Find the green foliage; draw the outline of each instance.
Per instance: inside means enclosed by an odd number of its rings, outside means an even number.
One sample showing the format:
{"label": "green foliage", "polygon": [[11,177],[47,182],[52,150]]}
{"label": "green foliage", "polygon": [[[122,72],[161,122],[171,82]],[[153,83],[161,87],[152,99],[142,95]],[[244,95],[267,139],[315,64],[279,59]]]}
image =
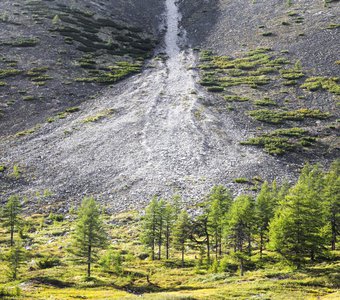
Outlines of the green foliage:
{"label": "green foliage", "polygon": [[174,245],[176,249],[181,251],[182,255],[182,268],[184,265],[184,254],[186,245],[190,235],[190,222],[188,214],[185,210],[183,210],[178,217],[178,218],[175,223],[173,237],[174,235]]}
{"label": "green foliage", "polygon": [[279,206],[273,219],[270,224],[270,245],[272,249],[277,251],[283,255],[298,266],[304,263],[305,256],[309,255],[313,261],[316,255],[323,253],[325,245],[325,238],[323,235],[323,230],[325,226],[324,219],[322,216],[324,199],[322,199],[323,182],[322,173],[318,166],[314,166],[306,165],[302,171],[298,181],[295,186],[290,189],[286,197],[279,202]]}
{"label": "green foliage", "polygon": [[21,70],[13,69],[0,69],[0,78],[5,78],[18,75],[22,73],[22,71]]}
{"label": "green foliage", "polygon": [[305,83],[300,86],[310,91],[325,90],[326,90],[337,95],[340,95],[340,86],[339,81],[340,83],[340,78],[338,77],[313,77],[306,79]]}
{"label": "green foliage", "polygon": [[36,264],[39,269],[46,269],[56,267],[61,265],[61,261],[58,257],[54,256],[46,256],[44,257],[39,259]]}
{"label": "green foliage", "polygon": [[249,183],[251,182],[246,178],[244,177],[238,177],[240,178],[235,178],[233,181],[236,183],[243,183],[241,184],[246,183],[246,184]]}
{"label": "green foliage", "polygon": [[241,142],[241,144],[246,145],[253,145],[263,147],[266,152],[270,154],[277,155],[282,155],[288,152],[299,150],[303,147],[307,147],[311,146],[316,142],[316,138],[309,136],[308,131],[300,128],[290,128],[286,129],[278,129],[268,133],[263,134],[260,136],[248,139],[247,141]]}
{"label": "green foliage", "polygon": [[10,245],[14,247],[14,234],[19,228],[22,222],[21,216],[20,216],[22,209],[19,196],[17,195],[13,195],[9,197],[7,202],[3,209],[2,215],[3,225],[9,229],[10,235]]}
{"label": "green foliage", "polygon": [[78,213],[72,248],[70,251],[78,258],[80,262],[87,264],[87,277],[89,278],[91,275],[91,264],[97,261],[97,256],[98,250],[106,247],[107,243],[107,234],[104,228],[103,222],[101,218],[100,208],[95,201],[94,197],[85,197],[82,202],[81,206]]}
{"label": "green foliage", "polygon": [[123,262],[122,256],[120,252],[116,252],[111,249],[108,249],[101,257],[99,261],[99,265],[103,268],[104,271],[111,271],[113,272],[117,275],[122,275],[123,273],[122,261]]}
{"label": "green foliage", "polygon": [[314,110],[303,108],[291,111],[275,110],[264,109],[258,110],[249,111],[249,115],[255,119],[264,122],[268,123],[279,124],[286,120],[302,121],[306,118],[322,119],[326,119],[331,115],[328,113],[322,112],[319,110]]}
{"label": "green foliage", "polygon": [[97,115],[89,116],[87,117],[82,120],[83,123],[90,123],[99,121],[108,117],[114,114],[115,110],[113,109],[107,109],[95,114]]}

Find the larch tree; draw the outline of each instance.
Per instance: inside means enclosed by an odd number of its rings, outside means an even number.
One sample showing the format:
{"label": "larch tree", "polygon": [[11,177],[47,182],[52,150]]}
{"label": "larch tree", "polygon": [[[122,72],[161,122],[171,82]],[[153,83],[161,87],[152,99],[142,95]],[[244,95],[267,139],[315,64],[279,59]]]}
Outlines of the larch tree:
{"label": "larch tree", "polygon": [[174,244],[176,249],[181,251],[181,257],[182,267],[184,267],[184,258],[185,248],[188,240],[190,236],[190,220],[188,214],[185,210],[183,210],[178,217],[175,224],[174,231]]}
{"label": "larch tree", "polygon": [[304,261],[304,256],[310,256],[311,260],[314,260],[315,255],[323,251],[325,242],[325,238],[323,234],[324,223],[323,210],[323,202],[322,195],[323,187],[322,172],[318,166],[314,166],[306,165],[303,169],[297,183],[290,189],[286,197],[281,201],[273,219],[270,223],[269,229],[270,243],[271,248],[277,251],[297,265],[299,267]]}
{"label": "larch tree", "polygon": [[101,216],[101,211],[99,206],[93,197],[85,197],[82,202],[77,217],[73,243],[71,251],[76,257],[77,255],[79,261],[87,264],[87,278],[91,278],[91,264],[97,261],[98,257],[98,251],[106,247],[108,239]]}
{"label": "larch tree", "polygon": [[208,219],[208,230],[214,241],[215,255],[217,260],[218,255],[222,255],[222,239],[224,223],[224,218],[226,214],[227,214],[232,202],[232,197],[230,191],[221,185],[213,187],[211,191],[208,196],[208,204],[206,208],[206,212]]}
{"label": "larch tree", "polygon": [[171,204],[167,203],[164,208],[164,212],[163,216],[165,244],[166,255],[166,259],[169,259],[169,253],[172,236],[174,223],[175,219],[175,210],[172,206]]}
{"label": "larch tree", "polygon": [[226,237],[230,242],[234,249],[235,255],[239,259],[240,265],[240,272],[242,276],[244,272],[244,263],[245,257],[250,256],[251,252],[251,241],[254,230],[254,217],[255,211],[254,206],[254,202],[253,198],[249,195],[239,195],[234,201],[232,205],[226,218]]}
{"label": "larch tree", "polygon": [[276,183],[274,187],[275,188],[271,188],[268,182],[264,182],[258,195],[256,198],[255,207],[257,231],[258,231],[260,242],[259,241],[260,253],[260,257],[262,258],[263,251],[265,243],[267,243],[268,239],[268,235],[269,223],[272,218],[273,218],[276,204],[275,201],[276,200],[275,193],[275,189]]}
{"label": "larch tree", "polygon": [[21,223],[20,212],[21,214],[22,207],[21,209],[20,199],[18,195],[14,195],[10,196],[3,210],[3,216],[4,226],[9,228],[10,234],[10,246],[12,247],[14,244],[14,234],[16,230],[17,230]]}
{"label": "larch tree", "polygon": [[155,260],[155,250],[158,237],[158,233],[159,208],[158,201],[157,196],[153,197],[149,204],[146,208],[144,217],[142,219],[142,224],[141,229],[142,227],[141,239],[144,245],[146,245],[151,251],[151,256],[152,260]]}
{"label": "larch tree", "polygon": [[337,235],[338,237],[340,230],[340,160],[338,159],[333,163],[328,171],[325,176],[325,186],[324,190],[325,206],[325,211],[326,223],[330,229],[331,250],[336,250]]}

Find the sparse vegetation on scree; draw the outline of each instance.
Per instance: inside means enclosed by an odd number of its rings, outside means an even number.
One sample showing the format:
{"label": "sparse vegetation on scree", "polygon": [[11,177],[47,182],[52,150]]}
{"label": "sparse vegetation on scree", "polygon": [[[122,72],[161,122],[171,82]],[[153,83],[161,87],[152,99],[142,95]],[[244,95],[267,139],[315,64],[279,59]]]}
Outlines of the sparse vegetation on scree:
{"label": "sparse vegetation on scree", "polygon": [[[294,185],[286,183],[278,185],[276,181],[263,183],[258,195],[242,194],[234,198],[225,186],[215,186],[207,195],[206,200],[195,206],[185,206],[178,194],[166,201],[155,196],[142,214],[133,211],[115,215],[111,215],[102,210],[93,197],[85,197],[79,209],[72,209],[65,215],[53,214],[24,216],[21,197],[17,195],[11,196],[3,208],[1,216],[1,259],[0,294],[5,299],[71,299],[75,298],[92,299],[205,299],[249,299],[255,297],[266,299],[334,299],[338,298],[340,258],[338,238],[340,222],[339,186],[340,162],[336,160],[328,170],[323,170],[320,165],[306,165],[302,170],[299,178]],[[248,180],[240,178],[234,181],[242,183]]]}

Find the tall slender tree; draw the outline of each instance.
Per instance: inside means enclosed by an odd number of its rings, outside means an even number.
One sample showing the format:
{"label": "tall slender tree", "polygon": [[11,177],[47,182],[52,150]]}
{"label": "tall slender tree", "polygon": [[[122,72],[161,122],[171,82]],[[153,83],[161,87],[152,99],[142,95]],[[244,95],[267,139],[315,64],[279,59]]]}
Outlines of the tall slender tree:
{"label": "tall slender tree", "polygon": [[335,251],[336,247],[337,238],[339,234],[340,230],[340,158],[339,160],[334,161],[330,168],[329,172],[326,173],[325,178],[325,187],[324,191],[325,205],[325,209],[326,223],[330,229],[331,249]]}
{"label": "tall slender tree", "polygon": [[214,241],[215,255],[218,260],[218,255],[222,255],[222,236],[224,224],[223,220],[226,214],[227,214],[232,202],[232,197],[230,191],[221,185],[213,187],[208,197],[208,201],[206,209],[206,213],[208,217],[208,230]]}
{"label": "tall slender tree", "polygon": [[226,221],[227,225],[226,230],[226,237],[231,243],[234,248],[235,256],[239,257],[240,265],[240,272],[242,276],[244,272],[244,262],[245,256],[251,256],[251,241],[254,230],[254,201],[252,197],[248,195],[239,195],[234,201],[229,211]]}
{"label": "tall slender tree", "polygon": [[152,260],[155,260],[155,252],[156,244],[158,236],[158,222],[159,210],[158,201],[157,196],[153,197],[149,204],[146,208],[144,217],[142,219],[142,230],[141,239],[144,244],[151,249],[151,256]]}
{"label": "tall slender tree", "polygon": [[172,237],[173,229],[175,218],[175,211],[171,204],[167,203],[165,206],[164,211],[164,218],[163,216],[164,222],[164,229],[165,243],[166,255],[166,259],[169,259],[169,255],[170,245]]}
{"label": "tall slender tree", "polygon": [[265,243],[268,242],[268,236],[269,222],[273,217],[276,204],[275,201],[276,200],[275,193],[275,189],[276,183],[272,190],[268,182],[264,182],[258,195],[256,199],[255,209],[256,211],[256,223],[259,236],[260,240],[259,244],[260,250],[260,257],[262,258],[263,251]]}
{"label": "tall slender tree", "polygon": [[79,210],[76,224],[76,228],[74,234],[73,246],[71,252],[77,256],[80,261],[87,264],[87,277],[89,278],[91,275],[91,264],[97,261],[98,257],[98,250],[105,248],[107,245],[108,237],[106,232],[104,226],[101,216],[100,208],[93,197],[85,197],[82,202],[81,206]]}
{"label": "tall slender tree", "polygon": [[182,267],[184,267],[184,258],[185,248],[190,235],[190,222],[188,214],[185,210],[183,210],[178,217],[174,229],[174,244],[176,248],[176,249],[181,251],[181,257]]}
{"label": "tall slender tree", "polygon": [[18,195],[13,195],[9,197],[8,201],[3,210],[3,214],[4,226],[5,226],[9,227],[10,235],[10,246],[12,247],[14,244],[14,233],[18,228],[20,226],[22,219],[21,221],[20,215],[22,208],[21,209],[20,199]]}

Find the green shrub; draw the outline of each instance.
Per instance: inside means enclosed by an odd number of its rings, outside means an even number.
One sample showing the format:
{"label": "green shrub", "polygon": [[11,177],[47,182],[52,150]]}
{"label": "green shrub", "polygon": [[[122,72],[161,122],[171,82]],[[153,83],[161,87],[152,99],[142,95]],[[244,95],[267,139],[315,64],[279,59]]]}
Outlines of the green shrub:
{"label": "green shrub", "polygon": [[61,263],[60,259],[54,256],[49,256],[39,259],[36,263],[37,267],[40,269],[45,269],[52,268],[56,266],[60,266],[61,264]]}
{"label": "green shrub", "polygon": [[244,184],[245,183],[250,183],[250,182],[247,178],[241,177],[239,178],[235,178],[233,181],[236,183]]}

